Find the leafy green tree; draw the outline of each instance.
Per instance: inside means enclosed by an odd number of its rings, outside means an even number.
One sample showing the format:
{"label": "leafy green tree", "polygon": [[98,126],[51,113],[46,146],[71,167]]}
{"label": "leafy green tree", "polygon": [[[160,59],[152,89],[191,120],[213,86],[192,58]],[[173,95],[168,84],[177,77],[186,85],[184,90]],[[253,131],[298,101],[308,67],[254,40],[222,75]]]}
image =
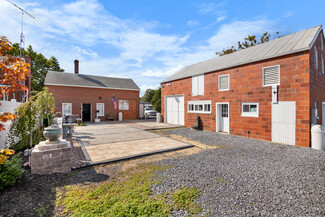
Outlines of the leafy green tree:
{"label": "leafy green tree", "polygon": [[154,95],[155,91],[156,90],[151,89],[147,89],[145,93],[141,98],[140,96],[140,101],[145,102],[151,102],[152,99]]}
{"label": "leafy green tree", "polygon": [[[35,52],[30,44],[27,49],[28,50],[22,50],[22,55],[28,55],[31,59],[31,91],[42,91],[44,87],[44,81],[48,70],[57,71],[63,71],[65,70],[61,68],[59,63],[57,59],[53,56],[48,59],[43,56],[43,54]],[[19,43],[14,43],[10,52],[11,55],[19,56]]]}
{"label": "leafy green tree", "polygon": [[154,94],[151,101],[150,101],[153,107],[156,111],[160,113],[161,111],[161,88],[160,88],[156,90],[155,89]]}
{"label": "leafy green tree", "polygon": [[42,134],[45,126],[44,121],[50,125],[53,121],[53,116],[55,108],[55,101],[52,94],[48,92],[47,87],[45,89],[29,99],[28,101],[21,105],[17,108],[18,118],[15,119],[9,130],[8,138],[6,142],[14,151],[19,151],[32,146],[40,142],[42,138]]}
{"label": "leafy green tree", "polygon": [[[255,35],[248,35],[245,39],[244,37],[244,41],[238,41],[238,48],[235,48],[233,45],[231,48],[225,49],[225,48],[222,50],[218,52],[216,52],[216,55],[222,56],[228,54],[235,52],[239,50],[245,49],[259,44],[265,43],[269,41],[271,36],[270,33],[266,32],[259,37]],[[279,32],[276,32],[276,33],[275,37],[278,38],[282,36],[279,36]]]}

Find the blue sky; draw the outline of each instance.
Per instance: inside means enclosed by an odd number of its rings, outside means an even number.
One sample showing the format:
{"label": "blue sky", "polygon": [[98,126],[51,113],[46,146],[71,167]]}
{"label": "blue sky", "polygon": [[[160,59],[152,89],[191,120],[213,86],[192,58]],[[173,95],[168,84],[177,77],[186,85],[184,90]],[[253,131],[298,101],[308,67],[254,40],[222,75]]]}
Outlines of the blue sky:
{"label": "blue sky", "polygon": [[[215,57],[215,52],[234,45],[248,35],[256,34],[260,35],[266,31],[273,33],[278,31],[282,35],[292,33],[319,25],[325,25],[325,18],[324,14],[325,0],[312,1],[274,0],[229,1],[157,0],[118,0],[108,0],[104,1],[96,0],[63,1],[59,0],[36,1],[30,0],[11,0],[35,16],[34,20],[25,15],[25,46],[31,44],[35,51],[43,53],[46,57],[55,56],[67,72],[73,72],[73,59],[80,59],[80,73],[105,76],[122,77],[132,78],[142,90],[141,95],[148,88],[157,88],[162,80],[186,66]],[[20,12],[13,6],[5,0],[0,0],[0,35],[7,36],[11,42],[19,42],[21,17]]]}

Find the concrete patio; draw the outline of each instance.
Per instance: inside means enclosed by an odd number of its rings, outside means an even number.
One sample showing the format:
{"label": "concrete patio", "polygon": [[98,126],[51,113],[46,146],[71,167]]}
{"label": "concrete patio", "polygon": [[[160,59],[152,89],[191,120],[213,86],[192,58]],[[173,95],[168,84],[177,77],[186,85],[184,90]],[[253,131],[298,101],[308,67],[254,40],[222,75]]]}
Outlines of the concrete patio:
{"label": "concrete patio", "polygon": [[151,120],[139,120],[135,121],[115,122],[94,123],[90,123],[86,126],[78,127],[74,128],[74,135],[76,140],[82,151],[88,165],[117,161],[151,154],[175,150],[183,148],[192,147],[193,145],[188,144],[165,137],[156,134],[148,131],[151,129],[157,129],[176,128],[181,126],[171,124],[157,123]]}

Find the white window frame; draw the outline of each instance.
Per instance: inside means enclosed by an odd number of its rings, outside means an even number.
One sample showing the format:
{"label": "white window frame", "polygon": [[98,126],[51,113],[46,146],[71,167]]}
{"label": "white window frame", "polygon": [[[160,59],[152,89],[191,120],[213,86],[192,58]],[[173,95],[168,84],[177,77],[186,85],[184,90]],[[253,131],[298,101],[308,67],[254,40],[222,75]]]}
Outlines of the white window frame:
{"label": "white window frame", "polygon": [[[273,65],[271,66],[263,67],[262,70],[262,86],[265,87],[269,86],[280,85],[280,82],[281,69],[280,65]],[[277,66],[279,69],[278,80],[279,82],[277,84],[273,84],[265,85],[264,78],[265,76],[264,75],[265,69],[273,67],[274,67]]]}
{"label": "white window frame", "polygon": [[[242,102],[241,109],[241,116],[246,117],[259,117],[259,103],[253,102],[244,102],[243,104]],[[257,111],[255,112],[245,112],[243,111],[244,105],[256,105],[257,107]]]}
{"label": "white window frame", "polygon": [[[199,101],[188,101],[187,106],[188,113],[197,113],[210,114],[212,113],[212,109],[211,100],[201,100]],[[206,104],[210,105],[210,111],[205,111],[204,109]],[[201,104],[203,110],[200,111],[195,109],[197,107],[198,109]],[[193,110],[190,110],[190,105],[193,105]]]}
{"label": "white window frame", "polygon": [[314,64],[316,71],[318,68],[318,53],[316,45],[314,48]]}
{"label": "white window frame", "polygon": [[[228,91],[230,88],[230,75],[228,74],[224,74],[226,75],[220,75],[218,78],[218,90],[221,91]],[[228,89],[220,89],[220,85],[221,87],[220,82],[220,78],[222,77],[228,77]]]}
{"label": "white window frame", "polygon": [[325,65],[324,60],[324,56],[322,52],[321,57],[322,61],[321,59],[322,63],[321,61],[322,67],[321,73],[324,74],[325,74],[325,70],[324,66],[325,68],[324,63]]}
{"label": "white window frame", "polygon": [[[64,112],[64,105],[70,105],[71,109],[71,114],[69,115],[72,115],[72,103],[62,103],[62,116],[66,115]],[[68,112],[67,114],[69,114]]]}
{"label": "white window frame", "polygon": [[[205,90],[204,85],[205,87],[204,82],[205,84],[204,80],[205,79],[204,77],[204,73],[203,75],[193,76],[192,77],[192,96],[204,96],[204,88]],[[203,87],[203,93],[199,93],[200,81],[199,83],[200,78],[199,80],[200,76],[203,80],[203,84],[202,89]],[[194,83],[193,79],[197,79],[196,82],[196,91],[193,90],[194,86],[193,83]]]}
{"label": "white window frame", "polygon": [[99,112],[98,111],[98,115],[97,113],[98,117],[103,116],[105,116],[105,104],[103,103],[96,103],[96,111],[99,110],[100,111],[99,109],[99,105],[102,105],[103,110],[101,111],[103,112]]}
{"label": "white window frame", "polygon": [[[118,100],[118,110],[125,110],[123,111],[129,110],[129,100]],[[126,104],[127,105],[127,109],[126,106]],[[127,104],[126,103],[127,101]]]}

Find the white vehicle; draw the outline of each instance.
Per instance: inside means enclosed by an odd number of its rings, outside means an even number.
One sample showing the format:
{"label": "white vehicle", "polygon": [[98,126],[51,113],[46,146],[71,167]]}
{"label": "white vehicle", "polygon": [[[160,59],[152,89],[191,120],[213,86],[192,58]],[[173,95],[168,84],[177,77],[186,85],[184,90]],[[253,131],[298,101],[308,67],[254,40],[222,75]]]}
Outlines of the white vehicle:
{"label": "white vehicle", "polygon": [[149,107],[148,107],[144,109],[144,115],[147,117],[152,116],[156,116],[156,112],[153,108]]}

